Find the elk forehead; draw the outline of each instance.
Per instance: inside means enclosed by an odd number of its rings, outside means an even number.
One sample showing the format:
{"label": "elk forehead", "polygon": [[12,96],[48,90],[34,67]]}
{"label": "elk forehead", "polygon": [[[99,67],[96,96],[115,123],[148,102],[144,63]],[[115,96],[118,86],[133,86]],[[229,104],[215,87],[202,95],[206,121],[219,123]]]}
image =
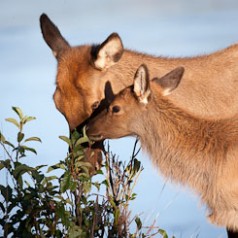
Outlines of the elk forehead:
{"label": "elk forehead", "polygon": [[133,107],[135,103],[138,104],[139,104],[137,100],[136,101],[136,96],[134,92],[133,91],[133,87],[131,86],[124,89],[116,95],[112,102],[111,101],[110,108],[117,105],[119,106],[123,106],[123,108],[129,108]]}

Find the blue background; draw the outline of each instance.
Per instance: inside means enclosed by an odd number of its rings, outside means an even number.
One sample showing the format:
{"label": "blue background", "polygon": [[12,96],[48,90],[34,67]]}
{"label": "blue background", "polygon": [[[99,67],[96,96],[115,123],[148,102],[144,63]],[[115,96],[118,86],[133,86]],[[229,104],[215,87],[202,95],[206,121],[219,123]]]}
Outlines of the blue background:
{"label": "blue background", "polygon": [[[43,40],[39,25],[39,16],[44,11],[54,21],[70,44],[75,45],[87,43],[101,43],[111,32],[119,32],[125,47],[130,49],[153,54],[172,57],[179,56],[192,56],[210,53],[228,46],[238,41],[238,0],[202,0],[198,1],[184,0],[147,0],[117,1],[101,0],[75,1],[57,0],[49,1],[11,0],[5,1],[1,0],[0,5],[0,130],[11,139],[16,131],[10,124],[5,122],[4,118],[15,116],[10,106],[20,106],[27,115],[37,116],[37,120],[28,125],[26,129],[29,136],[39,136],[44,143],[35,146],[38,152],[38,156],[31,156],[24,160],[33,166],[40,164],[52,165],[65,157],[67,150],[66,144],[58,139],[58,135],[68,135],[68,128],[64,117],[56,110],[52,98],[55,86],[56,62],[50,50]],[[162,178],[157,170],[153,168],[147,156],[141,152],[139,158],[145,168],[140,177],[135,190],[138,195],[131,207],[132,215],[141,214],[144,225],[149,225],[156,219],[155,224],[168,231],[169,235],[173,235],[177,237],[217,237],[221,238],[226,236],[225,230],[210,224],[206,219],[206,208],[200,204],[198,197],[187,188],[172,184]],[[126,138],[110,142],[112,150],[119,155],[121,160],[128,160],[133,148],[134,139]],[[7,157],[0,148],[0,160]],[[0,170],[0,179],[4,178],[6,174]]]}

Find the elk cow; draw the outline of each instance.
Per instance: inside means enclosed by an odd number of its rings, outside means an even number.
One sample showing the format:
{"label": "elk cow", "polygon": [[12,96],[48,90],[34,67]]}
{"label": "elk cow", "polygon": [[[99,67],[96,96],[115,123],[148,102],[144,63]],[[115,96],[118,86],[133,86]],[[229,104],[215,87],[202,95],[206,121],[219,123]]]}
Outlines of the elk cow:
{"label": "elk cow", "polygon": [[[137,70],[134,79],[134,84],[121,91],[114,99],[108,108],[104,110],[88,123],[86,132],[90,139],[96,141],[98,140],[118,138],[128,136],[135,136],[139,137],[142,146],[149,154],[155,166],[159,168],[162,174],[174,181],[189,185],[193,189],[198,192],[202,200],[208,206],[210,221],[218,225],[225,226],[228,230],[229,237],[237,237],[238,225],[238,114],[234,115],[229,118],[207,119],[202,118],[189,111],[184,109],[173,100],[172,94],[176,92],[182,84],[183,67],[179,67],[164,76],[160,78],[154,78],[150,82],[147,67],[143,65]],[[190,95],[188,91],[185,96],[189,99]]]}

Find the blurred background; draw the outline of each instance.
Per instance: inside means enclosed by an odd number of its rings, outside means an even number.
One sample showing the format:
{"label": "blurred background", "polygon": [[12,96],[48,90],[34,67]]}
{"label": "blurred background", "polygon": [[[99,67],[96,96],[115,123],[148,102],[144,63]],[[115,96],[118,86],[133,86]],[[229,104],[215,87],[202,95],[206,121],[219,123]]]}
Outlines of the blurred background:
{"label": "blurred background", "polygon": [[[119,33],[126,48],[161,56],[177,57],[194,56],[210,53],[238,42],[238,0],[202,0],[198,1],[184,0],[132,0],[128,1],[92,0],[85,1],[77,0],[54,0],[50,1],[13,0],[0,2],[0,130],[11,138],[16,132],[13,126],[3,120],[8,117],[15,117],[10,106],[19,106],[27,115],[34,116],[38,119],[26,127],[28,136],[39,136],[44,143],[35,146],[38,152],[37,158],[33,156],[27,157],[26,162],[32,165],[43,164],[51,165],[65,158],[68,146],[57,137],[61,135],[68,135],[68,129],[65,119],[55,108],[52,97],[55,87],[56,61],[42,37],[39,25],[39,17],[44,11],[59,28],[62,34],[72,46],[87,43],[99,43],[105,40],[108,35],[113,32]],[[187,188],[173,184],[163,179],[145,154],[141,153],[139,157],[143,164],[144,168],[136,187],[137,198],[132,205],[132,215],[142,214],[143,224],[149,225],[156,219],[155,224],[168,231],[169,236],[184,237],[218,238],[226,237],[225,229],[209,224],[206,218],[206,209],[200,202],[196,194]],[[110,141],[112,151],[118,154],[121,160],[128,160],[133,148],[134,139],[129,138]],[[0,160],[4,156],[0,148]],[[0,173],[0,180],[5,175]]]}

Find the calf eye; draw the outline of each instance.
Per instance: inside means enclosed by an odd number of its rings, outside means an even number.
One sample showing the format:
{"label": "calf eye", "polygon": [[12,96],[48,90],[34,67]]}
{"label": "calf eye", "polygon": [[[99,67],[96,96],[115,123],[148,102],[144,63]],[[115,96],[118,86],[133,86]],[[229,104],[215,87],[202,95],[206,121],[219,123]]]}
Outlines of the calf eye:
{"label": "calf eye", "polygon": [[118,106],[113,106],[112,109],[113,114],[114,113],[118,113],[120,111],[120,107]]}

